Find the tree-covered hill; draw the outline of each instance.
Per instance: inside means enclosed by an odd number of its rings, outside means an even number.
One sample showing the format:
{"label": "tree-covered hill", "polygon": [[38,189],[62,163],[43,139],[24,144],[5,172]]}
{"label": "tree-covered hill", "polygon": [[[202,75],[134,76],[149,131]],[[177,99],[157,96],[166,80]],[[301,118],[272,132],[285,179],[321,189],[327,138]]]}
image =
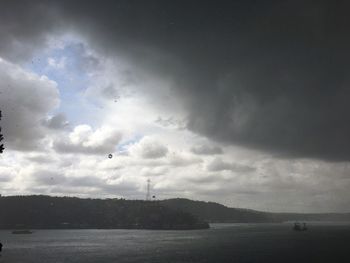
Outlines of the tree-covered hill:
{"label": "tree-covered hill", "polygon": [[7,197],[0,197],[0,228],[4,229],[15,228],[31,228],[35,229],[46,228],[108,228],[163,229],[190,229],[209,228],[208,224],[200,220],[195,216],[189,213],[176,210],[166,207],[157,202],[135,200],[113,199],[85,199],[70,197],[28,196],[11,196]]}
{"label": "tree-covered hill", "polygon": [[350,221],[350,213],[338,214],[334,213],[322,214],[275,213],[262,212],[253,210],[232,208],[213,202],[196,201],[178,198],[159,201],[151,201],[116,199],[84,199],[73,197],[54,197],[39,195],[35,196],[14,196],[0,197],[0,229],[29,228],[33,229],[48,228],[62,229],[73,228],[106,228],[157,229],[200,229],[210,227],[206,222],[219,223],[269,223],[299,220],[304,221]]}
{"label": "tree-covered hill", "polygon": [[170,208],[179,210],[190,213],[208,222],[217,223],[231,222],[232,223],[269,223],[291,221],[324,221],[343,222],[345,221],[350,222],[350,213],[275,213],[256,211],[256,210],[232,208],[213,202],[194,201],[187,199],[177,198],[175,199],[170,199],[161,201],[162,204]]}
{"label": "tree-covered hill", "polygon": [[246,209],[230,208],[220,204],[212,202],[196,201],[180,198],[170,199],[161,201],[162,204],[170,208],[179,210],[190,213],[208,222],[218,222],[222,223],[226,222],[249,223],[278,222],[281,221],[277,218],[271,217],[271,214],[269,213]]}

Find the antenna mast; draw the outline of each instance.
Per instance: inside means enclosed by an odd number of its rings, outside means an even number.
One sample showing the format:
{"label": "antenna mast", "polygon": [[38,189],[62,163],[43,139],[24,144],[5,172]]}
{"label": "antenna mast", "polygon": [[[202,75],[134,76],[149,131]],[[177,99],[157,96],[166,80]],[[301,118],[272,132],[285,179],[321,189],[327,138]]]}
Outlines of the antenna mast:
{"label": "antenna mast", "polygon": [[147,179],[147,188],[146,201],[150,201],[151,199],[150,190],[150,186],[151,180],[149,179]]}

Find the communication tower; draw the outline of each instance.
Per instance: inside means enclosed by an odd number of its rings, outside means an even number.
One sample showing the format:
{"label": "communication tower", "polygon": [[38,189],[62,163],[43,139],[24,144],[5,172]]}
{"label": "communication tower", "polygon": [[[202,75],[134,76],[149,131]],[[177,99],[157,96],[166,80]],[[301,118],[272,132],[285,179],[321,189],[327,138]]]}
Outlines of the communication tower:
{"label": "communication tower", "polygon": [[150,201],[151,200],[150,187],[151,180],[149,179],[147,179],[147,188],[146,201]]}

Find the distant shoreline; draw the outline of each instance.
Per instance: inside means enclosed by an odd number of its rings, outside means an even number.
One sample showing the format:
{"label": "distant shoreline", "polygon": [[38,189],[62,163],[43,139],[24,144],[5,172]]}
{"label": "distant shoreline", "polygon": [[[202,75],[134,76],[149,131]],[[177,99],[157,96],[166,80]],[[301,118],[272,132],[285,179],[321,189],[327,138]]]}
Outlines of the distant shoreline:
{"label": "distant shoreline", "polygon": [[40,195],[30,196],[0,196],[0,211],[7,211],[0,216],[0,229],[12,230],[21,229],[134,229],[157,230],[187,230],[206,229],[210,228],[210,223],[279,223],[299,221],[314,222],[350,222],[350,213],[303,214],[299,213],[273,213],[237,208],[230,208],[217,203],[211,202],[196,201],[180,198],[152,201],[116,199],[86,199],[74,197],[56,197]]}
{"label": "distant shoreline", "polygon": [[210,227],[208,223],[191,213],[177,209],[171,208],[157,201],[130,200],[118,199],[85,199],[70,197],[27,196],[0,197],[0,211],[7,211],[0,218],[0,229],[22,230],[23,229],[139,229],[162,230],[184,230],[207,229]]}

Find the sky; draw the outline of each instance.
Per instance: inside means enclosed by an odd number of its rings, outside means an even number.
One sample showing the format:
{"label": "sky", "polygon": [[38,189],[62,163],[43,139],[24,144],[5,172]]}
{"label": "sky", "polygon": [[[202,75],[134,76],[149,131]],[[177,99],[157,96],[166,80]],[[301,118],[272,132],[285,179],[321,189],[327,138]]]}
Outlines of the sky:
{"label": "sky", "polygon": [[101,198],[145,199],[147,179],[151,179],[151,192],[158,199],[180,197],[221,203],[228,206],[278,212],[350,212],[350,103],[349,73],[350,19],[347,13],[350,4],[345,1],[271,1],[196,1],[142,0],[92,1],[32,1],[2,0],[0,5],[0,107],[3,117],[0,123],[6,149],[0,156],[0,194],[5,195],[39,194]]}

